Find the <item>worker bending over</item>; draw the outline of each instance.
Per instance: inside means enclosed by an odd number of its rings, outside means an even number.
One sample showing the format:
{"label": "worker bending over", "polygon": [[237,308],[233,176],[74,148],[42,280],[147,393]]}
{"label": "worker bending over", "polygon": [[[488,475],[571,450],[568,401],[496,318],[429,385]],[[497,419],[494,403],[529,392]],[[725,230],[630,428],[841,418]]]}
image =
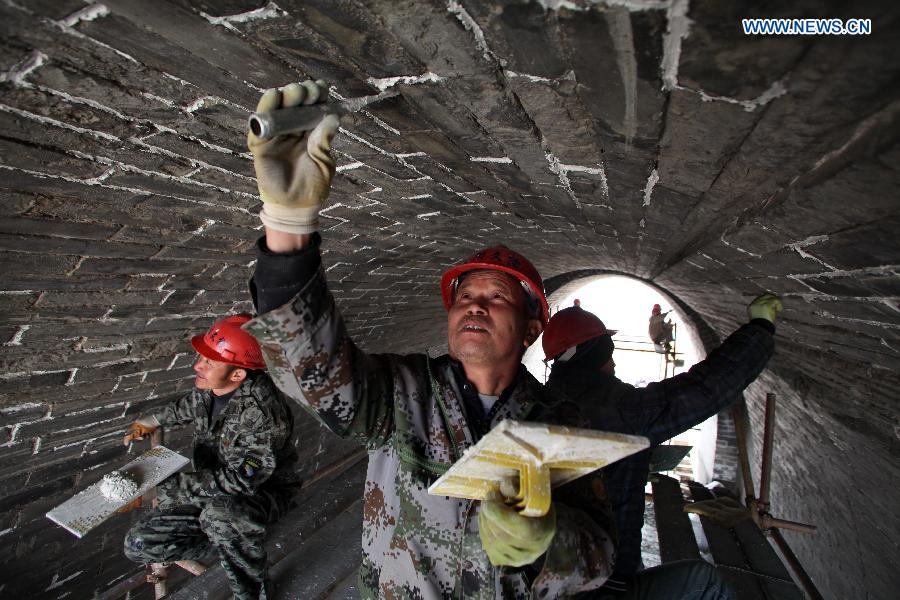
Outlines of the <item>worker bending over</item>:
{"label": "worker bending over", "polygon": [[547,387],[572,399],[589,415],[591,426],[599,429],[649,437],[651,447],[603,469],[606,490],[612,504],[618,532],[617,556],[614,573],[603,589],[613,598],[628,590],[624,598],[682,598],[673,590],[693,590],[698,594],[690,598],[715,600],[727,597],[724,582],[706,562],[686,560],[687,564],[672,563],[641,572],[641,532],[644,510],[644,491],[648,476],[652,448],[700,423],[741,399],[741,393],[760,373],[774,352],[774,321],[782,302],[775,296],[767,294],[756,298],[748,307],[749,321],[730,336],[703,361],[693,366],[688,372],[637,389],[615,377],[613,330],[607,330],[603,322],[593,314],[577,306],[564,309],[551,318],[541,340],[547,361],[554,360]]}
{"label": "worker bending over", "polygon": [[292,441],[293,419],[289,408],[264,371],[265,367],[257,341],[240,327],[251,319],[249,315],[234,315],[216,322],[206,334],[192,337],[192,344],[199,354],[194,366],[195,389],[154,414],[141,417],[129,426],[123,444],[150,435],[158,427],[170,428],[194,424],[192,472],[174,474],[156,487],[159,507],[140,519],[127,533],[124,544],[126,557],[140,563],[203,559],[215,548],[237,600],[272,598],[266,590],[266,527],[288,509],[300,485],[294,471],[297,457]]}
{"label": "worker bending over", "polygon": [[[449,354],[435,359],[423,354],[368,354],[353,342],[326,283],[320,252],[318,215],[336,169],[329,147],[338,126],[337,117],[327,117],[309,135],[283,135],[266,142],[249,135],[263,208],[260,215],[265,228],[251,289],[260,315],[244,327],[259,339],[273,380],[282,391],[308,408],[334,433],[366,442],[369,452],[359,581],[362,598],[554,598],[600,586],[611,571],[610,513],[603,520],[603,505],[591,491],[587,477],[572,483],[588,487],[555,490],[552,510],[540,519],[521,516],[498,498],[483,502],[428,495],[427,488],[501,419],[546,420],[581,425],[574,406],[558,404],[519,363],[524,350],[537,339],[549,315],[540,275],[526,258],[502,245],[480,251],[442,275],[441,292],[447,315]],[[327,93],[324,82],[306,82],[264,92],[258,111],[325,101]]]}

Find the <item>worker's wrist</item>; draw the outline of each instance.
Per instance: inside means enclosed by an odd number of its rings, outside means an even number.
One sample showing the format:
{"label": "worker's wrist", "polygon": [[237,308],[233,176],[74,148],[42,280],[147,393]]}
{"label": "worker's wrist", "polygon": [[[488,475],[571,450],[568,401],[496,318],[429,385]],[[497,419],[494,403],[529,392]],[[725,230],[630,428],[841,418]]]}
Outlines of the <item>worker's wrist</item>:
{"label": "worker's wrist", "polygon": [[[287,207],[272,203],[265,204],[259,214],[260,219],[267,228],[267,232],[271,230],[295,236],[300,236],[312,234],[318,230],[318,224],[320,205],[316,204],[312,206],[296,207]],[[281,249],[273,248],[273,251],[281,251]]]}
{"label": "worker's wrist", "polygon": [[749,323],[762,327],[770,333],[774,335],[776,331],[775,324],[767,319],[763,318],[752,318]]}

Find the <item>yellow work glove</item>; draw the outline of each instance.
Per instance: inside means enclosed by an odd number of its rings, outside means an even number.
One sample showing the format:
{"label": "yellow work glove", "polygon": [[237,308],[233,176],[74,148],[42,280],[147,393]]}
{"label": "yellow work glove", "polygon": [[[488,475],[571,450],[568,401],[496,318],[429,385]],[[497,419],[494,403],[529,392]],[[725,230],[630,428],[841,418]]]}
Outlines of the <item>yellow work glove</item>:
{"label": "yellow work glove", "polygon": [[159,421],[153,416],[139,418],[128,426],[126,434],[123,439],[123,445],[127,445],[135,440],[141,440],[146,436],[151,435],[159,426]]}
{"label": "yellow work glove", "polygon": [[[310,234],[318,229],[318,214],[322,204],[327,198],[335,171],[335,162],[330,153],[332,140],[339,126],[337,115],[327,115],[313,131],[277,136],[268,140],[261,140],[252,133],[248,133],[248,147],[253,156],[260,197],[264,204],[260,217],[264,225],[276,230],[296,234]],[[323,80],[307,81],[267,90],[259,101],[256,112],[267,112],[275,109],[319,103],[327,100],[327,85]]]}
{"label": "yellow work glove", "polygon": [[552,504],[549,512],[542,517],[529,517],[523,516],[503,502],[497,494],[483,500],[478,519],[480,536],[483,548],[494,566],[510,566],[517,567],[531,564],[547,551],[556,532],[556,514]]}
{"label": "yellow work glove", "polygon": [[760,296],[753,300],[748,306],[748,315],[751,320],[757,318],[765,319],[774,324],[777,313],[784,309],[781,300],[778,296],[768,293]]}

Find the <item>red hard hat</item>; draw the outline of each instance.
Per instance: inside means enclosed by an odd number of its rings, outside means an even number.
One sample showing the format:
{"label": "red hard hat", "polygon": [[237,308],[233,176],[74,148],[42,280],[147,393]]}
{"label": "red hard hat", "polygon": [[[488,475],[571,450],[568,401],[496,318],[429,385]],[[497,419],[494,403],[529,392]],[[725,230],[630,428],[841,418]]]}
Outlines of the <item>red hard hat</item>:
{"label": "red hard hat", "polygon": [[252,335],[240,328],[252,318],[247,314],[239,314],[227,317],[216,322],[205,334],[192,337],[191,342],[195,350],[204,357],[236,366],[241,368],[261,370],[266,368],[258,342]]}
{"label": "red hard hat", "polygon": [[657,314],[661,313],[661,306],[658,304],[654,304],[652,308],[652,314]]}
{"label": "red hard hat", "polygon": [[557,312],[550,320],[543,333],[542,344],[545,355],[545,361],[555,358],[570,348],[599,336],[616,334],[618,330],[608,330],[602,321],[592,313],[583,309],[579,306],[573,306]]}
{"label": "red hard hat", "polygon": [[546,325],[549,319],[549,308],[544,291],[542,279],[534,266],[523,256],[501,244],[493,247],[481,250],[475,253],[464,262],[451,268],[444,273],[441,280],[441,287],[442,297],[445,308],[449,310],[453,303],[453,295],[460,276],[465,273],[476,270],[496,270],[509,274],[524,284],[528,290],[540,303],[541,317],[542,324]]}

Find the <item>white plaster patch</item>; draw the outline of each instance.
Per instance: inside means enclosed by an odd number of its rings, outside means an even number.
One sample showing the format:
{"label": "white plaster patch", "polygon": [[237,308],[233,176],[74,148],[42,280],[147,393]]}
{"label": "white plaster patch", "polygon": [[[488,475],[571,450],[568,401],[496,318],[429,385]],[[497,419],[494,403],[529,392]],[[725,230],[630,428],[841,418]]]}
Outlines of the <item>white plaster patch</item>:
{"label": "white plaster patch", "polygon": [[835,270],[836,268],[815,256],[809,253],[804,251],[804,248],[822,241],[827,241],[830,237],[827,235],[820,235],[818,236],[812,236],[803,240],[787,245],[784,247],[796,251],[802,258],[813,260],[828,269]]}
{"label": "white plaster patch", "polygon": [[667,29],[664,35],[663,48],[663,57],[661,65],[663,85],[663,89],[672,90],[678,88],[678,71],[682,42],[689,34],[691,21],[687,16],[689,5],[689,0],[672,0],[667,10]]}
{"label": "white plaster patch", "polygon": [[110,11],[106,6],[100,3],[94,3],[87,6],[60,20],[61,23],[69,27],[73,27],[80,22],[89,22],[109,15]]}
{"label": "white plaster patch", "polygon": [[637,91],[637,64],[634,49],[633,33],[630,14],[624,8],[618,8],[607,11],[606,21],[617,57],[618,68],[623,88],[625,105],[622,123],[622,128],[626,144],[630,146],[637,131],[637,117],[636,113]]}
{"label": "white plaster patch", "polygon": [[457,18],[462,24],[465,29],[472,32],[475,39],[476,46],[482,53],[485,60],[496,60],[496,56],[489,48],[483,31],[475,20],[461,4],[455,0],[449,0],[447,3],[447,10]]}
{"label": "white plaster patch", "polygon": [[758,108],[767,104],[773,100],[786,94],[788,89],[784,81],[780,80],[775,82],[766,90],[756,98],[749,100],[739,100],[732,98],[721,96],[711,95],[702,90],[696,90],[680,86],[675,86],[675,89],[698,94],[703,102],[723,102],[738,105],[744,108],[745,112],[753,112]]}
{"label": "white plaster patch", "polygon": [[656,184],[659,180],[658,170],[655,167],[651,172],[646,183],[644,191],[643,206],[650,206],[651,202],[651,198],[652,192]]}
{"label": "white plaster patch", "polygon": [[528,74],[524,74],[509,70],[504,69],[503,73],[506,77],[511,78],[522,78],[534,83],[540,83],[551,84],[555,83],[555,80],[549,78],[532,75]]}
{"label": "white plaster patch", "polygon": [[7,112],[28,119],[63,129],[72,131],[99,139],[116,142],[122,141],[118,137],[104,132],[80,127],[68,124],[61,121],[5,105],[0,105],[0,111]]}
{"label": "white plaster patch", "polygon": [[10,82],[16,85],[22,85],[25,77],[46,63],[49,57],[36,49],[30,55],[14,65],[7,71],[0,76],[0,81],[5,82]]}
{"label": "white plaster patch", "polygon": [[359,161],[341,165],[336,168],[336,172],[340,173],[341,172],[353,170],[360,168],[365,167],[365,164]]}
{"label": "white plaster patch", "polygon": [[735,245],[728,242],[725,238],[724,234],[720,237],[720,241],[727,246],[741,253],[757,258],[761,258],[761,255],[752,252],[739,247]]}
{"label": "white plaster patch", "polygon": [[512,164],[512,159],[508,157],[470,157],[471,162],[493,163],[504,164]]}
{"label": "white plaster patch", "polygon": [[430,71],[421,75],[401,76],[385,78],[368,78],[367,83],[378,89],[382,92],[390,88],[400,84],[407,85],[413,85],[442,82],[445,78],[438,75]]}
{"label": "white plaster patch", "polygon": [[362,113],[372,119],[375,124],[389,132],[397,136],[401,135],[399,130],[391,126],[385,122],[381,119],[367,111],[363,110]]}
{"label": "white plaster patch", "polygon": [[8,346],[22,346],[22,339],[25,333],[32,326],[27,324],[18,326],[12,338],[3,345]]}
{"label": "white plaster patch", "polygon": [[288,13],[279,7],[273,2],[269,2],[266,6],[242,13],[220,17],[216,17],[203,12],[199,12],[209,23],[220,26],[233,31],[237,29],[233,25],[233,23],[246,23],[255,21],[289,16]]}

